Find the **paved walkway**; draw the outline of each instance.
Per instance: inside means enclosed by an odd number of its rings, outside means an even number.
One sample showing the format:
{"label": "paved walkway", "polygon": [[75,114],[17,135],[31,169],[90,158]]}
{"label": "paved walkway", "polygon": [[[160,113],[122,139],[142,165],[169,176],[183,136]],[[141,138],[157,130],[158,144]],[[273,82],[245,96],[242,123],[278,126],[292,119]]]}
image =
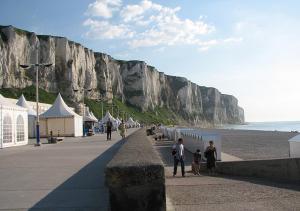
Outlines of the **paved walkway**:
{"label": "paved walkway", "polygon": [[[173,162],[171,154],[171,144],[174,142],[166,141],[157,141],[155,146],[165,165],[166,181],[166,186],[167,208],[170,211],[199,211],[203,210],[222,211],[236,211],[240,210],[263,211],[277,211],[287,210],[296,211],[300,210],[300,184],[296,184],[278,183],[259,179],[239,177],[230,177],[220,176],[212,177],[204,174],[199,176],[195,176],[188,172],[184,178],[180,176],[180,167],[179,167],[177,176],[173,178],[172,174]],[[185,152],[186,158],[186,170],[190,172],[191,168],[192,154],[187,151]]]}
{"label": "paved walkway", "polygon": [[[35,147],[32,145],[10,148],[0,149],[0,210],[93,210],[108,210],[108,191],[104,184],[104,170],[107,164],[112,158],[121,145],[119,133],[114,132],[112,136],[112,141],[106,141],[105,134],[82,138],[66,138],[63,142],[56,144],[44,144],[40,147]],[[132,133],[136,129],[130,129],[128,133]]]}

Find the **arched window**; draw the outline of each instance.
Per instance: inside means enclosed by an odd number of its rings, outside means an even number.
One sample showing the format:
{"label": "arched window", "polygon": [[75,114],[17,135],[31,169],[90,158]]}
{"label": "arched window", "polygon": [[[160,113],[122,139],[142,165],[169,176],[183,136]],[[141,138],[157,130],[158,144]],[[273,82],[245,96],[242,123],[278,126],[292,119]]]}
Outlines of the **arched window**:
{"label": "arched window", "polygon": [[3,143],[12,143],[13,139],[12,141],[12,120],[10,116],[8,115],[6,115],[3,120]]}
{"label": "arched window", "polygon": [[23,115],[19,115],[17,119],[17,142],[21,142],[24,141],[24,120],[22,116]]}

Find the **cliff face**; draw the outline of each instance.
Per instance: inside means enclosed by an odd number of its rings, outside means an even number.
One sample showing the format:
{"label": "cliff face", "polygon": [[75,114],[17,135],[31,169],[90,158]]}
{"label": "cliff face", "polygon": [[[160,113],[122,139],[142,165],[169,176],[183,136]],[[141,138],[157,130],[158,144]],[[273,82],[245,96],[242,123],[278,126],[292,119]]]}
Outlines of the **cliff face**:
{"label": "cliff face", "polygon": [[[0,31],[0,88],[23,88],[35,83],[35,73],[34,69],[24,70],[19,67],[19,64],[40,62],[41,63],[54,63],[52,67],[45,69],[40,69],[40,87],[51,92],[60,92],[66,97],[73,101],[75,106],[82,100],[83,96],[82,88],[92,89],[91,93],[86,91],[85,95],[95,99],[101,97],[111,99],[115,96],[127,103],[137,107],[144,111],[158,107],[166,107],[174,111],[188,121],[196,124],[205,123],[244,123],[244,117],[243,109],[239,107],[237,99],[233,96],[221,94],[217,89],[200,86],[189,81],[185,78],[166,75],[142,61],[122,61],[113,59],[111,56],[101,53],[96,53],[75,42],[70,41],[63,37],[57,37],[42,35],[38,35],[9,26],[1,26]],[[76,92],[73,90],[80,90]]]}

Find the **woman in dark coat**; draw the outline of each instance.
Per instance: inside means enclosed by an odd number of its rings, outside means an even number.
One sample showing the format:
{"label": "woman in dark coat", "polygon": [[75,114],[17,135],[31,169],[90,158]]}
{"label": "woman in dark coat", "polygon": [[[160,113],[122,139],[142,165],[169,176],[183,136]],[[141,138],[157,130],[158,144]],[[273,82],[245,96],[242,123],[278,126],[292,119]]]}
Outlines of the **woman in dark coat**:
{"label": "woman in dark coat", "polygon": [[207,160],[207,167],[209,174],[215,173],[216,162],[217,158],[217,152],[215,146],[214,148],[214,144],[213,141],[209,141],[209,145],[206,149],[205,154],[205,156]]}

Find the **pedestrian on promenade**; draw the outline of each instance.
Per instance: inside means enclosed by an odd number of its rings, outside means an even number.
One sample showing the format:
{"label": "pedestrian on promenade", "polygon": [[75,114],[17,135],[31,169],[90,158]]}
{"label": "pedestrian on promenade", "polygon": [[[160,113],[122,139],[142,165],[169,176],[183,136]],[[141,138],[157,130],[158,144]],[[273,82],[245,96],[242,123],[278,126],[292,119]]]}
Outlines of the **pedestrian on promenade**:
{"label": "pedestrian on promenade", "polygon": [[177,172],[177,168],[179,161],[181,164],[181,169],[182,177],[185,177],[184,154],[184,150],[183,139],[181,138],[179,138],[177,143],[172,147],[172,154],[174,157],[174,169],[173,176],[176,176]]}
{"label": "pedestrian on promenade", "polygon": [[204,154],[207,160],[207,167],[209,174],[215,174],[216,163],[217,157],[217,153],[216,149],[212,140],[210,142],[209,140],[209,145],[206,149]]}
{"label": "pedestrian on promenade", "polygon": [[195,153],[193,155],[192,170],[192,171],[194,174],[195,175],[200,175],[200,170],[201,154],[200,149],[197,149]]}
{"label": "pedestrian on promenade", "polygon": [[111,121],[110,120],[109,118],[106,124],[107,130],[107,140],[111,140],[111,138],[112,126],[113,126]]}
{"label": "pedestrian on promenade", "polygon": [[104,132],[104,125],[105,124],[101,123],[100,128],[102,135]]}
{"label": "pedestrian on promenade", "polygon": [[126,134],[126,126],[124,122],[124,120],[122,120],[120,125],[119,126],[120,134],[123,139],[125,138]]}

